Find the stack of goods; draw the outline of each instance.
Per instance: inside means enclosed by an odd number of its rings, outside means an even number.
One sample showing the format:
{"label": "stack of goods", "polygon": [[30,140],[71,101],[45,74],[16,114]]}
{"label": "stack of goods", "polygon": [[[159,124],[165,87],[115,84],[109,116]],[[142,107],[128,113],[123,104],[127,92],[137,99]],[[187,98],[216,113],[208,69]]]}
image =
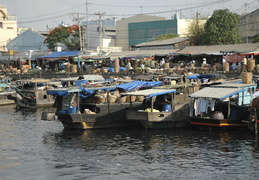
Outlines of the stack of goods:
{"label": "stack of goods", "polygon": [[246,84],[252,83],[252,79],[253,75],[251,72],[242,72],[242,82]]}
{"label": "stack of goods", "polygon": [[170,68],[170,63],[164,63],[163,67],[166,68]]}
{"label": "stack of goods", "polygon": [[229,63],[225,62],[224,64],[223,62],[223,71],[227,71],[228,73],[229,69]]}
{"label": "stack of goods", "polygon": [[77,73],[77,65],[70,65],[70,72],[73,73]]}
{"label": "stack of goods", "polygon": [[116,59],[115,62],[115,67],[114,72],[118,73],[120,68],[119,59]]}
{"label": "stack of goods", "polygon": [[65,70],[68,74],[70,71],[70,64],[66,64],[65,66]]}
{"label": "stack of goods", "polygon": [[109,99],[108,99],[110,103],[115,103],[117,99],[117,96],[112,94],[109,94]]}
{"label": "stack of goods", "polygon": [[253,59],[251,59],[247,61],[247,71],[252,72],[254,70],[255,66],[255,60]]}
{"label": "stack of goods", "polygon": [[131,99],[131,102],[135,102],[136,100],[136,96],[127,96],[126,101],[126,102],[130,102]]}

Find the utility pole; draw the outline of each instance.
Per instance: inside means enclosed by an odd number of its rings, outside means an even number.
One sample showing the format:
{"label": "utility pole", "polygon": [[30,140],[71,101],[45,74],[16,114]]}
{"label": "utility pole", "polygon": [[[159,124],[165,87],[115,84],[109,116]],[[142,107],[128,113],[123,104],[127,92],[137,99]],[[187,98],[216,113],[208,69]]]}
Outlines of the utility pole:
{"label": "utility pole", "polygon": [[246,43],[248,44],[249,41],[248,36],[248,30],[247,17],[248,16],[247,11],[247,5],[248,7],[247,3],[244,4],[245,8],[245,14],[246,12],[245,18],[245,22],[246,36]]}
{"label": "utility pole", "polygon": [[100,12],[95,14],[99,16],[98,22],[99,20],[99,31],[100,45],[100,53],[102,53],[103,41],[103,37],[104,35],[103,30],[104,32],[103,23],[103,19],[102,19],[105,13],[104,12]]}
{"label": "utility pole", "polygon": [[79,17],[79,13],[78,12],[76,17],[74,17],[73,21],[76,21],[78,23],[79,29],[79,36],[80,46],[80,50],[84,50],[84,39],[82,35],[81,24],[81,20],[84,19]]}
{"label": "utility pole", "polygon": [[87,44],[86,45],[86,49],[89,50],[89,32],[88,17],[88,0],[86,0],[86,18],[85,16],[86,22],[86,40]]}

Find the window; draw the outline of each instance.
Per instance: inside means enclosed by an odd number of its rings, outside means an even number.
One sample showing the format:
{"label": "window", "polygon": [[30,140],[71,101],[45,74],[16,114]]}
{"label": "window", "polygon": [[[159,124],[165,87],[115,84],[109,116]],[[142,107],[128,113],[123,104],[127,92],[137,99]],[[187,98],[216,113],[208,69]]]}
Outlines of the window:
{"label": "window", "polygon": [[0,28],[3,28],[3,22],[0,22]]}

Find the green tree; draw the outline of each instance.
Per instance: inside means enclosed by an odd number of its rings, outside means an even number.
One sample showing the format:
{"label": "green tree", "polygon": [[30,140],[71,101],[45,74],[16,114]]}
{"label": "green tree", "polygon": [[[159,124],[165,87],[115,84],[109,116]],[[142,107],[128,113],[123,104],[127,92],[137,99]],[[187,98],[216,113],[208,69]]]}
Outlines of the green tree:
{"label": "green tree", "polygon": [[190,44],[193,45],[201,45],[202,39],[204,35],[204,23],[199,23],[198,19],[197,21],[193,21],[188,28],[188,36],[190,39]]}
{"label": "green tree", "polygon": [[230,12],[227,8],[223,10],[216,10],[214,11],[212,16],[205,24],[204,28],[205,32],[203,36],[202,41],[201,43],[205,45],[216,45],[233,44],[237,44],[241,43],[241,39],[239,34],[238,33],[238,28],[237,28],[240,21],[240,17],[238,14]]}
{"label": "green tree", "polygon": [[175,34],[166,34],[164,35],[158,36],[154,39],[157,40],[162,40],[174,38],[179,37],[179,35]]}
{"label": "green tree", "polygon": [[55,50],[56,47],[58,43],[62,43],[63,44],[68,48],[66,49],[71,51],[80,49],[80,45],[79,26],[77,25],[72,25],[74,26],[64,27],[57,27],[52,30],[47,37],[48,38],[44,41],[49,45],[47,45],[50,50]]}

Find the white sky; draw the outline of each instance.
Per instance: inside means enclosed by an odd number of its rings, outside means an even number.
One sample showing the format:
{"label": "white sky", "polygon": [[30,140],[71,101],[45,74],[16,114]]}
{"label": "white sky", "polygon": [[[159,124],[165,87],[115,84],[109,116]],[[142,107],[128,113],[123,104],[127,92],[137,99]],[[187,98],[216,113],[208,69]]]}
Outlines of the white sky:
{"label": "white sky", "polygon": [[[74,24],[73,20],[75,17],[74,13],[80,13],[79,16],[85,19],[88,11],[88,20],[97,20],[98,16],[94,14],[101,12],[105,13],[104,19],[116,17],[119,20],[124,17],[129,17],[138,14],[144,14],[155,15],[169,18],[177,11],[181,11],[183,18],[195,18],[195,13],[199,12],[201,16],[212,16],[214,9],[227,9],[238,14],[251,12],[255,10],[259,7],[259,0],[181,0],[183,1],[175,0],[131,0],[127,1],[123,0],[0,0],[0,4],[7,5],[8,13],[16,16],[18,20],[18,27],[30,27],[42,31],[47,30],[47,25],[51,28],[56,27],[60,24],[62,20],[67,24]],[[87,9],[86,2],[89,4]]]}

